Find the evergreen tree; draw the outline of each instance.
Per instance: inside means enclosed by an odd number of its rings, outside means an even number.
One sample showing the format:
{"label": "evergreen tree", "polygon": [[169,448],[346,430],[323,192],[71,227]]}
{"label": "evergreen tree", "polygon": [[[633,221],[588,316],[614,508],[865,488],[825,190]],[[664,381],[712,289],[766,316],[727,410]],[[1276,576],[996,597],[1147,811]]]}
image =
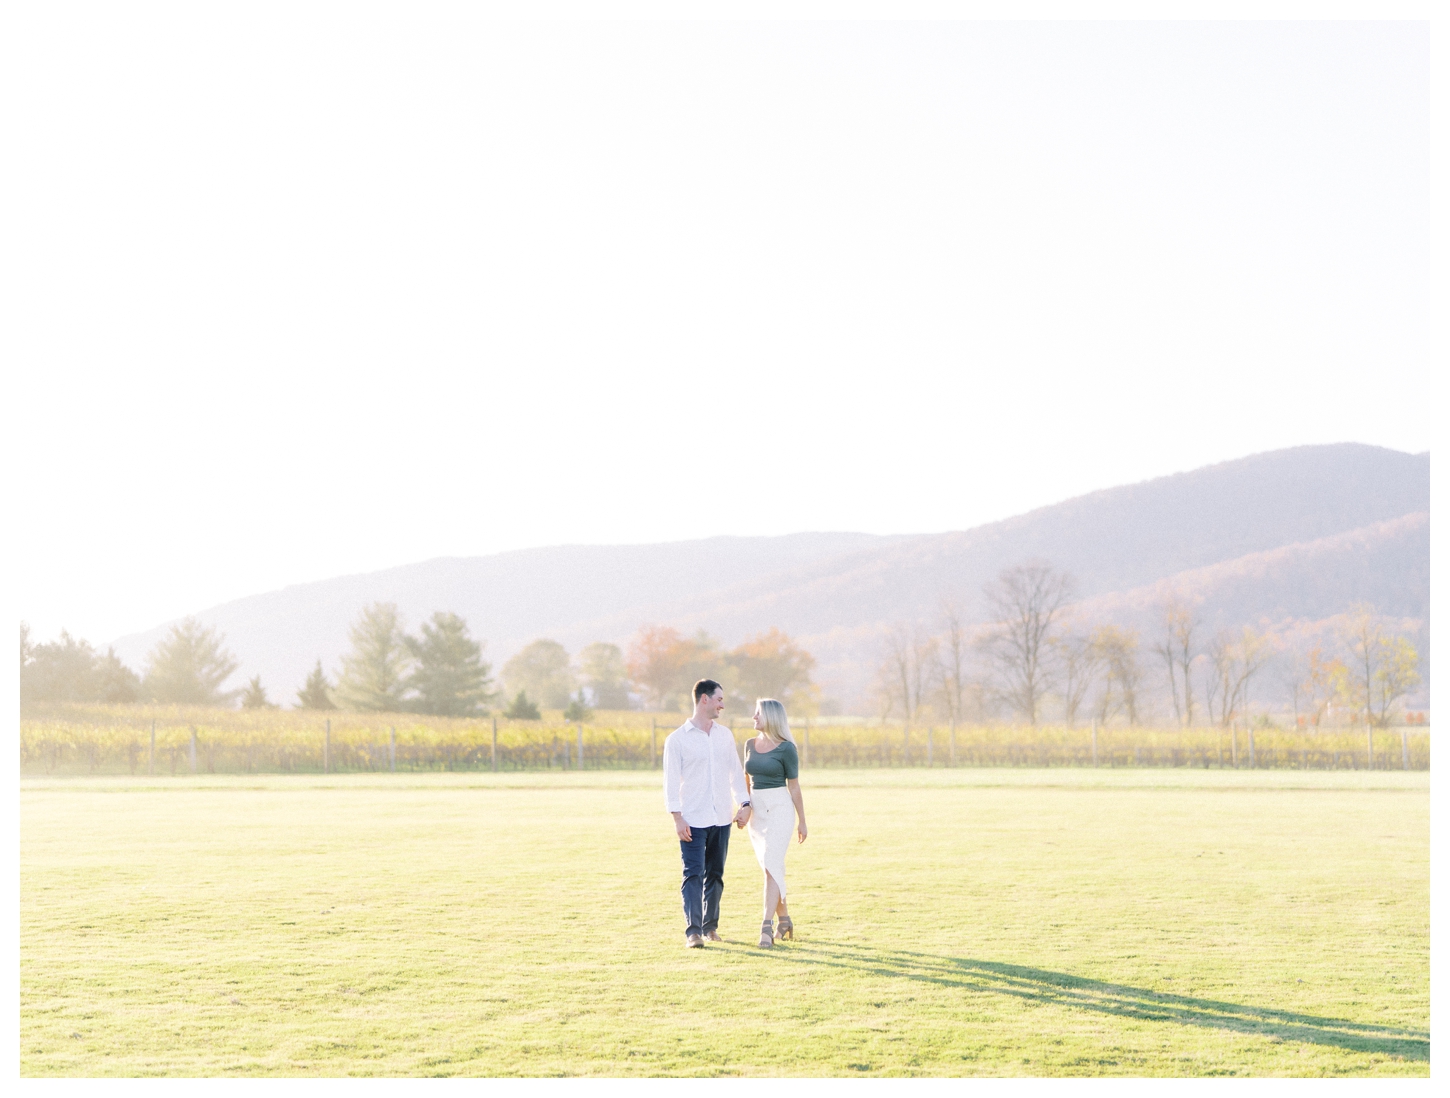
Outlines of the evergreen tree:
{"label": "evergreen tree", "polygon": [[259,674],[251,679],[242,694],[241,701],[242,707],[248,709],[268,709],[277,708],[277,704],[269,702]]}
{"label": "evergreen tree", "polygon": [[541,720],[541,714],[537,705],[527,697],[527,693],[521,690],[504,713],[505,718],[517,720]]}
{"label": "evergreen tree", "polygon": [[563,717],[566,721],[575,722],[586,722],[591,720],[594,712],[587,706],[584,692],[581,688],[578,694],[563,711]]}
{"label": "evergreen tree", "polygon": [[238,666],[231,653],[223,648],[224,636],[190,617],[172,627],[168,635],[151,651],[143,687],[155,701],[178,704],[215,705],[229,701],[234,694],[220,690],[222,685]]}
{"label": "evergreen tree", "polygon": [[113,647],[109,647],[106,655],[98,660],[95,669],[96,700],[108,703],[134,703],[141,700],[143,689],[140,677],[117,657]]}
{"label": "evergreen tree", "polygon": [[325,675],[319,658],[313,671],[309,675],[302,689],[297,692],[298,708],[312,710],[333,710],[337,708],[330,696],[330,686]]}
{"label": "evergreen tree", "polygon": [[490,665],[481,658],[482,645],[470,639],[465,621],[453,613],[438,611],[420,626],[421,637],[406,637],[407,647],[417,663],[407,681],[417,696],[411,706],[418,711],[435,715],[458,716],[476,716],[490,695]]}
{"label": "evergreen tree", "polygon": [[367,711],[402,711],[405,677],[410,661],[410,655],[399,623],[397,605],[390,603],[375,603],[365,609],[350,630],[351,649],[342,659],[342,666],[336,690],[337,698],[345,708]]}

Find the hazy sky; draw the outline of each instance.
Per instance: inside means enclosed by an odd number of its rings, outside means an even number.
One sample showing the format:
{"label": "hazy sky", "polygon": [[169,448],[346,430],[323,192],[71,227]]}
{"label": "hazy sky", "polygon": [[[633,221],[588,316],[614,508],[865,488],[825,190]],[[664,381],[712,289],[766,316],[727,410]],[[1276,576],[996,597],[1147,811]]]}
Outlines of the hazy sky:
{"label": "hazy sky", "polygon": [[621,542],[826,529],[905,532],[969,527],[1078,494],[1281,446],[1355,439],[1415,452],[1429,447],[1431,326],[1429,34],[1426,24],[968,24],[502,25],[371,21],[342,27],[166,22],[36,32],[4,79],[19,119],[10,146],[17,361],[12,381],[18,610],[44,638],[64,626],[97,642],[228,599],[297,582],[426,559],[562,542]]}

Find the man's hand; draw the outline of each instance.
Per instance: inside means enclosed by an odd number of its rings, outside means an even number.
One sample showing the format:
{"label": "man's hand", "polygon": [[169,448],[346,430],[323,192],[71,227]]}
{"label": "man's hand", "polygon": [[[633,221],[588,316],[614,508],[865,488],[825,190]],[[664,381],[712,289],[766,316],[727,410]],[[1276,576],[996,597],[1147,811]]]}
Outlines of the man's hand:
{"label": "man's hand", "polygon": [[690,826],[684,821],[681,812],[672,813],[678,838],[684,842],[690,842],[692,838]]}
{"label": "man's hand", "polygon": [[751,807],[747,805],[739,808],[734,820],[737,828],[743,828],[750,818],[752,811]]}

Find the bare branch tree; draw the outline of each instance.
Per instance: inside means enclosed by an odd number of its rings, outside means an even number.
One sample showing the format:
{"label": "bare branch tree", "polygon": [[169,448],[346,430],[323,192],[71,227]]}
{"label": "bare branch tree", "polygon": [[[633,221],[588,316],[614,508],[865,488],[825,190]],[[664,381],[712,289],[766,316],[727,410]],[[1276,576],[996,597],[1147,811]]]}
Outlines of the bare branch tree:
{"label": "bare branch tree", "polygon": [[1089,691],[1096,680],[1102,663],[1101,653],[1090,637],[1080,633],[1072,633],[1051,638],[1050,642],[1056,655],[1064,705],[1064,718],[1069,728],[1074,725]]}
{"label": "bare branch tree", "polygon": [[937,676],[944,708],[950,720],[959,722],[964,719],[964,711],[969,683],[967,676],[968,634],[963,615],[958,605],[953,600],[942,600],[942,611],[944,630],[938,642]]}
{"label": "bare branch tree", "polygon": [[1379,615],[1373,606],[1362,602],[1354,605],[1339,629],[1340,639],[1348,653],[1348,679],[1354,685],[1351,693],[1352,703],[1366,723],[1370,721],[1374,706],[1372,696],[1384,634]]}
{"label": "bare branch tree", "polygon": [[1072,593],[1072,579],[1041,560],[1007,569],[983,589],[996,620],[984,636],[984,652],[995,670],[999,695],[1031,724],[1037,723],[1042,701],[1052,684],[1053,663],[1049,643],[1056,619]]}
{"label": "bare branch tree", "polygon": [[1238,638],[1226,630],[1221,630],[1208,645],[1207,654],[1211,666],[1206,693],[1210,720],[1225,728],[1245,711],[1248,688],[1252,678],[1266,663],[1270,654],[1267,638],[1245,626]]}
{"label": "bare branch tree", "polygon": [[1176,720],[1182,726],[1187,727],[1193,724],[1195,702],[1190,667],[1197,654],[1193,648],[1193,635],[1198,623],[1192,607],[1184,596],[1175,593],[1162,605],[1163,629],[1162,639],[1154,645],[1154,650],[1165,662],[1170,681],[1170,691]]}
{"label": "bare branch tree", "polygon": [[1139,639],[1136,630],[1124,629],[1108,625],[1094,630],[1090,642],[1102,671],[1103,687],[1098,706],[1098,718],[1103,724],[1118,711],[1124,712],[1131,726],[1139,723],[1138,700],[1141,672],[1137,657]]}
{"label": "bare branch tree", "polygon": [[923,635],[918,629],[898,624],[888,633],[877,675],[877,690],[883,718],[899,710],[906,724],[911,725],[915,720],[931,688],[937,661],[935,639]]}

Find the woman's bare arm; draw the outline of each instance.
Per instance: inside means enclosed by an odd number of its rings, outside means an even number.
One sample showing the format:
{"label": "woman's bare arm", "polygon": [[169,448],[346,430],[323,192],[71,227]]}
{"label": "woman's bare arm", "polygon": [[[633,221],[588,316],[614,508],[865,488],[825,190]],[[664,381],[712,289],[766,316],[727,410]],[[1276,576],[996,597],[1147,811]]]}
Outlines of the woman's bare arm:
{"label": "woman's bare arm", "polygon": [[798,822],[797,830],[798,834],[798,842],[804,842],[808,833],[804,812],[802,795],[798,779],[787,779],[787,786],[796,811]]}

